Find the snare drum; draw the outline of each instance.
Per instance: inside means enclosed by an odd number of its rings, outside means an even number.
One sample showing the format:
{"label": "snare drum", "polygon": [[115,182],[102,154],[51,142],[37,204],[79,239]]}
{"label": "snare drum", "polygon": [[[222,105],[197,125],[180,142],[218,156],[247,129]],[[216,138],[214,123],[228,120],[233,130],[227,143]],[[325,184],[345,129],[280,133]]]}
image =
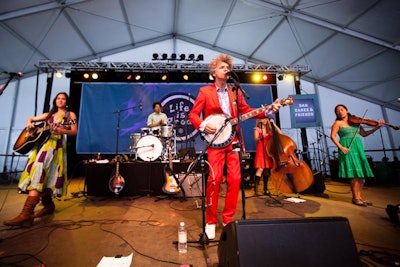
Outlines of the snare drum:
{"label": "snare drum", "polygon": [[147,136],[141,137],[140,139],[137,143],[137,153],[138,157],[144,161],[153,161],[158,159],[161,155],[163,148],[163,146],[161,142],[158,138],[154,136],[149,135]]}
{"label": "snare drum", "polygon": [[137,142],[138,142],[141,136],[141,133],[131,133],[130,136],[131,143],[130,147],[130,151],[136,151]]}
{"label": "snare drum", "polygon": [[173,137],[173,126],[169,126],[171,125],[167,126],[162,126],[161,129],[161,136],[164,138],[169,138]]}
{"label": "snare drum", "polygon": [[141,128],[141,136],[146,136],[150,134],[150,128],[144,127],[145,128]]}

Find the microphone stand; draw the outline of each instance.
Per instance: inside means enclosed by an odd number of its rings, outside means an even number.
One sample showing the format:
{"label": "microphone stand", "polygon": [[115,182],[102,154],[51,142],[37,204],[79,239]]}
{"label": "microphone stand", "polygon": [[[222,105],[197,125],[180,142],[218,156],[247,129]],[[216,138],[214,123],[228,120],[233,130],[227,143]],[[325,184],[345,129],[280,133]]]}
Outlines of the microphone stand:
{"label": "microphone stand", "polygon": [[4,85],[0,88],[0,94],[1,96],[3,92],[6,88],[10,82],[14,77],[14,75],[10,75],[8,79]]}
{"label": "microphone stand", "polygon": [[115,155],[118,155],[119,151],[118,152],[119,142],[120,125],[120,116],[121,112],[126,111],[128,110],[137,108],[137,106],[133,106],[121,110],[117,110],[112,113],[117,114],[117,120],[116,137],[116,144]]}
{"label": "microphone stand", "polygon": [[[216,133],[211,141],[207,145],[205,150],[201,152],[184,176],[177,186],[183,190],[183,186],[182,185],[188,176],[192,171],[196,165],[200,162],[201,166],[202,178],[201,203],[202,215],[202,232],[198,241],[187,241],[187,243],[198,243],[202,245],[204,249],[204,255],[206,260],[207,266],[211,266],[211,260],[208,254],[207,249],[207,245],[211,242],[219,242],[219,240],[209,240],[209,239],[205,231],[206,223],[206,197],[205,193],[207,184],[205,174],[205,161],[203,157],[206,152],[208,147],[210,147],[223,131],[231,119],[229,117]],[[174,241],[173,244],[178,244],[178,241]],[[183,196],[185,197],[185,193]]]}
{"label": "microphone stand", "polygon": [[[239,148],[239,159],[240,169],[241,181],[240,186],[241,190],[242,202],[242,219],[246,221],[246,210],[245,205],[246,207],[245,201],[246,197],[245,196],[244,179],[244,175],[241,164],[242,164],[242,156],[243,150],[242,143],[241,120],[241,116],[239,107],[239,103],[236,104],[237,110],[237,133]],[[239,97],[238,91],[240,90],[244,96],[248,99],[250,98],[243,88],[241,87],[239,82],[232,77],[231,77],[234,82],[235,85],[233,86],[232,90],[236,92],[236,99],[237,103],[239,100],[238,95]],[[237,77],[237,76],[234,72],[230,72],[233,74]]]}

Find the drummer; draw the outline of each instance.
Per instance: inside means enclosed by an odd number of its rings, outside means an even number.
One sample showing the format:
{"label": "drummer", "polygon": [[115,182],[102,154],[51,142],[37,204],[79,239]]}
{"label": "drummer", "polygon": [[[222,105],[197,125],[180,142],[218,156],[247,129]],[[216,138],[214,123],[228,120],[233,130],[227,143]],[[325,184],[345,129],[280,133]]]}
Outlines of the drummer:
{"label": "drummer", "polygon": [[147,121],[147,126],[152,129],[151,130],[154,135],[159,135],[161,131],[161,127],[167,125],[168,119],[167,115],[166,114],[161,112],[162,111],[162,107],[161,102],[156,102],[154,103],[153,104],[153,108],[154,112],[149,115]]}

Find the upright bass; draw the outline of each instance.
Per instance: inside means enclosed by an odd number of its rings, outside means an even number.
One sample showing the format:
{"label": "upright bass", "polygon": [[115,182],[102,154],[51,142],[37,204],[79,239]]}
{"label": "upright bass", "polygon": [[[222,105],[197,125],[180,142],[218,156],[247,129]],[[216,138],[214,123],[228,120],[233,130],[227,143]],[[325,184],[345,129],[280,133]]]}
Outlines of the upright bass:
{"label": "upright bass", "polygon": [[271,170],[270,178],[276,189],[283,193],[299,193],[309,188],[313,183],[314,179],[313,174],[309,166],[303,161],[298,159],[295,153],[297,147],[294,141],[289,137],[280,133],[272,126],[273,135],[267,144],[267,153],[273,160],[274,166]]}

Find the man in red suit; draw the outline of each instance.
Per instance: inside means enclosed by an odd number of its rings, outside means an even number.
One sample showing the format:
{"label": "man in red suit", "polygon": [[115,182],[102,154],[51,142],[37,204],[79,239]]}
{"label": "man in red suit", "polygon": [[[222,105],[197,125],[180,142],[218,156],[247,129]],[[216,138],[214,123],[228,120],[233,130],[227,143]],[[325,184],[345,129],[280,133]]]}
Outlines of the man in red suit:
{"label": "man in red suit", "polygon": [[[231,56],[224,54],[220,54],[209,63],[209,72],[213,76],[215,83],[200,88],[197,98],[189,114],[189,119],[195,128],[208,135],[218,134],[218,131],[221,125],[214,125],[213,121],[208,121],[207,117],[214,114],[224,114],[229,118],[238,118],[237,107],[242,115],[254,110],[246,102],[240,89],[236,100],[236,90],[234,93],[231,86],[226,85],[233,66],[233,61]],[[235,143],[239,142],[235,135],[231,142],[224,147],[214,148],[210,146],[207,149],[207,157],[210,167],[210,175],[208,178],[206,189],[206,222],[205,231],[209,239],[215,239],[215,230],[217,222],[218,202],[220,187],[223,177],[224,165],[226,164],[227,175],[226,176],[227,188],[226,192],[225,203],[222,214],[222,220],[224,226],[233,220],[236,210],[240,188],[241,179],[239,154],[235,148]],[[280,104],[276,100],[267,112],[259,114],[254,118],[262,118],[279,110]],[[205,119],[204,121],[201,116],[202,112]]]}

